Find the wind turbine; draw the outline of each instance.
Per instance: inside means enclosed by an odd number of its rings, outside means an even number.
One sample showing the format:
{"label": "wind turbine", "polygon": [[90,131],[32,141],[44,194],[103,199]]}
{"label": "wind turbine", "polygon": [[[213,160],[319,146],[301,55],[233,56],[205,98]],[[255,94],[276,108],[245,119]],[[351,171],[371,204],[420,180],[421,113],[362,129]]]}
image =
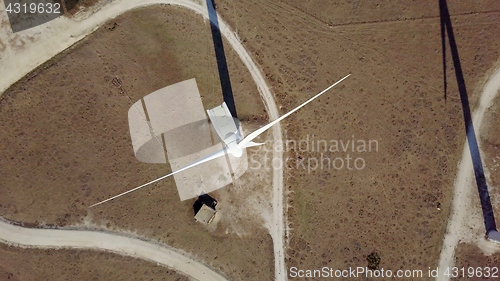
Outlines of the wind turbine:
{"label": "wind turbine", "polygon": [[[223,156],[229,153],[236,157],[241,157],[245,148],[262,145],[264,143],[257,143],[253,142],[254,139],[277,123],[284,119],[317,98],[350,76],[350,73],[327,88],[294,109],[259,129],[249,134],[244,138],[242,139],[238,129],[235,124],[233,127],[237,130],[231,133],[224,129],[228,124],[230,128],[232,124],[227,123],[223,124],[219,124],[222,119],[218,119],[216,114],[213,111],[218,109],[207,110],[209,116],[218,134],[224,142],[225,146],[224,148],[197,161],[173,172],[137,187],[112,197],[92,205],[89,207],[91,208],[132,192],[186,170],[201,164]],[[230,117],[230,114],[224,102],[221,107],[224,112],[228,113],[229,116],[218,116],[221,117]]]}

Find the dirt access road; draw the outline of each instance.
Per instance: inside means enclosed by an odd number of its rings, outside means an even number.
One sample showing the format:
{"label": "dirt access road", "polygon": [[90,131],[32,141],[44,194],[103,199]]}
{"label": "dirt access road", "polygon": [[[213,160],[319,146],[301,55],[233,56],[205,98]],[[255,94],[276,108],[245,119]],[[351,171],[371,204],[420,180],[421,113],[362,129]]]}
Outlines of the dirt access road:
{"label": "dirt access road", "polygon": [[[208,19],[208,15],[206,6],[187,0],[119,0],[106,5],[87,18],[77,21],[63,17],[58,18],[46,24],[22,32],[16,35],[17,39],[23,42],[22,47],[15,49],[11,48],[4,51],[0,57],[0,63],[2,67],[0,71],[0,93],[4,92],[7,88],[44,62],[71,46],[95,30],[105,22],[129,10],[143,6],[158,4],[168,4],[181,6],[190,9]],[[283,207],[283,168],[273,169],[273,195],[272,202],[273,212],[266,220],[266,225],[273,239],[275,262],[275,280],[286,280],[284,237],[285,233],[285,221]],[[274,99],[265,81],[261,72],[241,43],[236,35],[223,20],[219,19],[219,27],[221,32],[226,38],[250,72],[257,86],[271,120],[277,119],[279,115]],[[67,235],[72,235],[74,239],[85,239],[86,248],[102,249],[102,243],[87,238],[92,237],[92,232],[86,231],[77,232],[77,231],[54,230],[61,238],[59,247],[64,246]],[[278,124],[271,129],[274,140],[282,140],[282,127]],[[147,249],[143,244],[135,244],[135,252],[144,254]],[[109,244],[115,246],[114,252],[128,254],[123,247],[117,244]],[[272,157],[282,159],[283,152],[274,150]],[[0,238],[9,242],[9,237],[0,236]],[[0,34],[0,39],[5,40],[5,34]],[[0,224],[0,228],[4,228],[7,224]],[[66,247],[75,247],[71,243]],[[42,242],[43,237],[36,241]],[[0,235],[5,232],[0,231]]]}
{"label": "dirt access road", "polygon": [[46,229],[33,229],[16,226],[4,221],[0,221],[0,241],[5,241],[10,244],[32,247],[51,248],[90,248],[104,250],[160,263],[198,280],[208,280],[219,281],[227,279],[209,268],[205,265],[196,261],[190,257],[165,246],[142,240],[136,238],[123,236],[116,234],[93,231],[81,231]]}
{"label": "dirt access road", "polygon": [[[453,266],[455,249],[458,243],[469,236],[467,229],[468,227],[467,222],[470,217],[468,212],[470,212],[469,199],[470,196],[476,197],[473,187],[475,183],[474,180],[472,161],[467,140],[465,142],[462,159],[460,163],[459,170],[455,182],[452,212],[448,223],[447,232],[444,238],[439,264],[439,268],[448,268]],[[500,69],[498,69],[491,77],[486,84],[481,95],[479,105],[475,111],[473,117],[473,125],[480,131],[485,112],[491,105],[500,90]],[[449,280],[449,278],[441,274],[436,280],[442,281]]]}

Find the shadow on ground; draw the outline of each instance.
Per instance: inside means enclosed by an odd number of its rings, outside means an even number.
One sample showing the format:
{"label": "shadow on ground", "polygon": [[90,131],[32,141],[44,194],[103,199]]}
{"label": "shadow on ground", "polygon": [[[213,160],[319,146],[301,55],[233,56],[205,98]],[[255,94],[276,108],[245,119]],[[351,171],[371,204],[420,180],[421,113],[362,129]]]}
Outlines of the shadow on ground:
{"label": "shadow on ground", "polygon": [[481,205],[486,233],[493,240],[499,239],[492,206],[483,167],[479,148],[473,124],[466,86],[454,33],[446,0],[439,0],[441,27],[442,49],[445,101],[447,96],[446,65],[446,36],[447,34],[455,73],[462,106],[466,136],[469,147],[472,160],[477,187]]}
{"label": "shadow on ground", "polygon": [[215,8],[215,3],[211,0],[207,0],[208,13],[211,26],[212,37],[214,46],[220,81],[223,94],[223,98],[232,116],[237,119],[237,115],[231,83],[222,38],[219,28],[219,23],[217,14]]}

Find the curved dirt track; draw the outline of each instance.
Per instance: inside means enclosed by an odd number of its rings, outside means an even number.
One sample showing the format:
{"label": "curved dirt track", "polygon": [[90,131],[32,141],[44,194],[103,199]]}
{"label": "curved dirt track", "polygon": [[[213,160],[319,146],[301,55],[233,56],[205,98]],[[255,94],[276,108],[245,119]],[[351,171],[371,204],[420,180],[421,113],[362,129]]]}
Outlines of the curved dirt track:
{"label": "curved dirt track", "polygon": [[161,263],[197,280],[211,280],[215,281],[226,280],[225,278],[203,264],[194,260],[187,256],[165,246],[141,240],[137,238],[128,237],[114,234],[95,231],[43,229],[33,229],[16,226],[0,220],[0,241],[5,241],[9,244],[31,247],[54,248],[88,248],[99,249]]}
{"label": "curved dirt track", "polygon": [[[207,7],[188,0],[118,0],[106,5],[89,17],[79,21],[72,20],[64,17],[60,17],[46,24],[21,32],[20,36],[26,35],[37,36],[38,40],[15,51],[11,50],[3,54],[0,58],[1,69],[0,94],[32,70],[85,37],[107,21],[129,10],[143,6],[158,4],[167,4],[185,7],[199,14],[208,20]],[[155,261],[171,267],[199,280],[225,280],[222,276],[216,274],[202,264],[165,247],[143,241],[138,239],[128,240],[122,236],[91,231],[28,229],[2,222],[0,226],[0,240],[33,247],[68,247],[102,249],[118,253]],[[285,233],[285,227],[283,207],[283,168],[273,170],[273,196],[272,200],[273,214],[266,223],[273,240],[275,260],[275,280],[286,280],[284,237]],[[261,72],[235,34],[224,21],[219,18],[219,27],[221,32],[236,52],[253,77],[271,120],[277,119],[279,115],[275,102]],[[281,125],[277,124],[272,129],[273,138],[280,141],[282,137]],[[272,157],[282,159],[283,152],[274,150]],[[22,240],[11,240],[17,236],[8,233],[26,233],[16,238]],[[154,247],[162,250],[151,256]],[[207,275],[199,275],[209,273],[214,279],[207,279]],[[182,259],[177,258],[182,255]]]}
{"label": "curved dirt track", "polygon": [[[445,235],[439,261],[439,268],[448,268],[453,266],[455,249],[457,245],[463,237],[464,222],[467,220],[468,204],[469,196],[478,196],[472,189],[474,183],[474,179],[472,161],[467,141],[465,141],[462,157],[454,186],[454,196],[452,206],[452,212],[448,224],[447,231]],[[481,94],[479,105],[473,115],[473,125],[477,128],[476,135],[481,130],[484,114],[495,98],[500,90],[500,69],[497,69],[487,82]],[[449,277],[441,275],[435,280],[449,280]]]}

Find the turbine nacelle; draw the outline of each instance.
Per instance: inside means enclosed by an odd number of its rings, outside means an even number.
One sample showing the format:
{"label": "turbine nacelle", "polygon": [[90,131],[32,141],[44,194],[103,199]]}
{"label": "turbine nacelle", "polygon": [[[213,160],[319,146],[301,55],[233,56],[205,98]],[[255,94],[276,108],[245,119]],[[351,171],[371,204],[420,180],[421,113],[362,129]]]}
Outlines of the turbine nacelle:
{"label": "turbine nacelle", "polygon": [[227,147],[229,153],[234,156],[238,158],[242,156],[243,154],[244,148],[239,145],[239,144],[235,142],[231,142]]}

